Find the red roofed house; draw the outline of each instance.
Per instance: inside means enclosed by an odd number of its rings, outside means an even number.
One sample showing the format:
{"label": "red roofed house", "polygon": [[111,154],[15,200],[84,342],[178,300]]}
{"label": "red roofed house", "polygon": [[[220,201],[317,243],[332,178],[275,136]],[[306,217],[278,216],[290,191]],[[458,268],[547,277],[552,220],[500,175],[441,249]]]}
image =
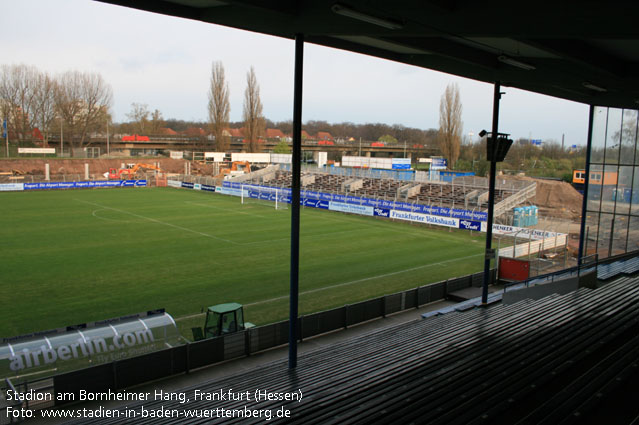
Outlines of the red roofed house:
{"label": "red roofed house", "polygon": [[316,138],[319,140],[332,141],[334,140],[330,133],[326,132],[320,132],[322,131],[318,132]]}
{"label": "red roofed house", "polygon": [[231,128],[228,130],[232,138],[233,137],[242,137],[244,136],[243,132],[244,134],[243,128],[238,129],[234,128]]}
{"label": "red roofed house", "polygon": [[266,129],[266,138],[269,139],[275,138],[282,139],[286,137],[282,131],[278,129]]}
{"label": "red roofed house", "polygon": [[170,128],[160,128],[159,132],[160,132],[161,135],[172,136],[174,136],[178,134],[176,131]]}
{"label": "red roofed house", "polygon": [[185,135],[189,137],[199,137],[206,136],[206,132],[204,129],[195,127],[189,127],[182,133]]}

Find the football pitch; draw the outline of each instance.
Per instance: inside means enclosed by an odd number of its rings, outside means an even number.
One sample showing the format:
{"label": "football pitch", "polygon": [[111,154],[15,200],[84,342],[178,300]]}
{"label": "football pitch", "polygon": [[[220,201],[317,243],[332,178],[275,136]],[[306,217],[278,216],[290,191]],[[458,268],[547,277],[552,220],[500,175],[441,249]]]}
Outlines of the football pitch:
{"label": "football pitch", "polygon": [[[244,303],[246,319],[258,325],[287,319],[290,263],[290,210],[277,210],[269,203],[241,205],[239,198],[205,192],[167,188],[106,189],[14,192],[0,193],[0,287],[4,320],[0,324],[0,337],[4,337],[126,315],[164,307],[177,321],[185,337],[190,337],[189,327],[203,324],[202,310],[211,305],[227,302]],[[301,214],[300,257],[300,314],[307,314],[483,270],[484,234],[424,226],[303,207]]]}

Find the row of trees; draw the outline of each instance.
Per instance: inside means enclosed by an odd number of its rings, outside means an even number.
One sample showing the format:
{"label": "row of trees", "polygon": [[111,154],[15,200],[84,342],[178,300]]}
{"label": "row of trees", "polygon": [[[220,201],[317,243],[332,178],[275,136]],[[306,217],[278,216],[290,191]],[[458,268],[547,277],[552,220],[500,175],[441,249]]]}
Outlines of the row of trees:
{"label": "row of trees", "polygon": [[[440,100],[440,127],[437,134],[438,146],[443,157],[448,160],[449,168],[464,171],[472,171],[479,175],[486,175],[488,168],[486,139],[484,138],[477,143],[462,145],[462,130],[463,124],[461,119],[462,109],[458,85],[452,84],[447,86],[445,91]],[[560,178],[570,182],[572,178],[572,170],[585,167],[586,155],[585,148],[573,149],[566,149],[556,141],[547,141],[541,146],[533,145],[529,139],[518,139],[511,147],[504,162],[498,164],[499,169],[509,173],[522,172],[531,176],[540,176]],[[625,132],[631,135],[631,125],[629,130]],[[621,136],[615,135],[616,140]]]}
{"label": "row of trees", "polygon": [[[228,150],[230,145],[230,139],[225,130],[229,128],[230,106],[230,91],[225,76],[223,64],[219,61],[213,63],[210,81],[210,87],[208,95],[208,109],[211,131],[215,141],[215,147],[217,151],[223,152]],[[244,93],[243,120],[244,136],[247,144],[246,148],[248,152],[256,152],[260,151],[259,138],[264,135],[266,127],[266,121],[263,115],[263,107],[261,102],[259,85],[253,67],[247,72],[247,85]]]}
{"label": "row of trees", "polygon": [[[51,136],[63,133],[65,142],[75,147],[84,147],[90,143],[90,135],[95,132],[103,133],[111,119],[110,112],[113,96],[111,87],[100,74],[72,71],[53,76],[32,66],[20,65],[3,65],[0,69],[0,115],[6,120],[10,138],[17,141],[33,140],[35,128],[39,129],[42,142],[46,147]],[[279,129],[286,134],[292,133],[292,121],[272,122],[264,118],[259,86],[253,66],[247,73],[242,122],[230,123],[230,93],[222,62],[214,62],[212,66],[208,99],[209,123],[195,123],[176,120],[165,120],[159,110],[150,111],[146,104],[133,103],[131,111],[126,116],[129,121],[115,126],[114,130],[120,133],[158,135],[165,126],[184,132],[209,125],[217,151],[227,151],[230,146],[229,127],[243,127],[247,150],[254,153],[260,150],[259,138],[264,136],[266,127]],[[462,146],[462,108],[458,86],[453,84],[447,87],[440,101],[439,129],[421,129],[377,123],[357,124],[348,122],[333,124],[323,121],[308,121],[303,128],[311,135],[324,130],[337,138],[351,138],[367,141],[379,140],[388,143],[405,143],[409,146],[420,145],[430,148],[438,148],[453,169],[473,170],[483,175],[485,152],[485,142]],[[521,140],[514,144],[501,168],[531,172],[536,169],[551,168],[563,171],[578,167],[585,160],[583,153],[564,149],[557,143],[545,143],[541,149]],[[623,135],[631,138],[635,133],[629,124]],[[635,124],[636,118],[626,120]],[[282,145],[279,150],[287,150]],[[615,139],[622,138],[620,133]]]}
{"label": "row of trees", "polygon": [[[366,142],[375,141],[383,141],[387,143],[398,143],[403,145],[405,142],[410,148],[414,145],[422,145],[426,147],[436,147],[438,129],[430,129],[424,130],[416,128],[407,127],[400,124],[391,125],[380,123],[373,123],[357,124],[350,122],[334,123],[330,123],[320,120],[310,120],[304,124],[303,129],[312,135],[316,134],[320,131],[328,132],[336,138],[353,138],[357,140],[361,139]],[[266,120],[268,128],[278,128],[286,134],[292,134],[292,121],[275,122]]]}
{"label": "row of trees", "polygon": [[0,69],[0,114],[7,122],[7,129],[11,138],[21,141],[33,139],[34,128],[39,129],[43,144],[47,145],[51,134],[63,131],[67,141],[75,147],[83,147],[88,143],[90,134],[105,125],[110,118],[110,109],[113,97],[112,88],[105,81],[100,74],[75,71],[67,71],[55,77],[32,66],[22,65],[3,65]]}
{"label": "row of trees", "polygon": [[[504,161],[497,164],[498,169],[509,174],[523,172],[527,175],[532,176],[560,178],[570,182],[572,178],[572,170],[584,168],[586,160],[586,151],[585,147],[565,149],[561,144],[555,141],[549,141],[540,146],[532,145],[528,139],[517,139],[512,145]],[[473,171],[476,175],[483,176],[487,174],[489,166],[487,159],[487,148],[486,137],[477,142],[461,146],[459,158],[455,165],[454,169],[462,171]]]}
{"label": "row of trees", "polygon": [[[402,125],[370,124],[359,125],[351,123],[330,124],[324,121],[308,121],[304,127],[309,134],[316,134],[321,131],[327,132],[337,137],[347,137],[360,138],[367,141],[378,140],[390,143],[402,142],[411,146],[416,145],[431,147],[438,145],[450,163],[454,163],[459,155],[462,128],[461,115],[461,105],[458,86],[450,85],[442,98],[439,131],[433,129],[425,130],[406,127]],[[210,128],[214,138],[216,151],[227,151],[230,145],[229,135],[224,131],[230,126],[230,91],[225,76],[224,65],[220,62],[213,62],[208,97],[208,111]],[[248,152],[259,152],[259,137],[264,134],[266,127],[279,129],[286,134],[292,133],[292,121],[276,122],[265,120],[256,75],[252,66],[247,74],[247,85],[244,93],[243,120],[239,125],[243,127]]]}
{"label": "row of trees", "polygon": [[146,104],[132,103],[131,111],[125,115],[129,120],[129,122],[119,124],[117,130],[121,134],[159,135],[166,124],[161,113],[157,108],[152,113]]}
{"label": "row of trees", "polygon": [[[75,71],[70,71],[54,76],[28,65],[3,65],[0,72],[0,113],[5,117],[11,138],[21,141],[33,138],[33,129],[38,128],[42,135],[43,145],[47,145],[51,134],[64,133],[68,142],[75,147],[84,147],[90,142],[89,135],[97,131],[103,131],[110,120],[110,109],[113,99],[112,89],[99,74]],[[447,158],[455,153],[455,143],[458,143],[461,123],[454,114],[461,113],[460,104],[450,103],[448,87],[445,101],[442,97],[442,107],[460,107],[445,119],[440,118],[440,132],[434,129],[424,130],[397,125],[375,123],[361,124],[345,123],[331,124],[324,121],[308,121],[304,129],[312,135],[324,130],[338,137],[351,137],[367,141],[376,140],[434,147],[438,144]],[[222,62],[214,62],[212,67],[208,100],[209,125],[215,141],[215,149],[221,151],[228,150],[231,140],[225,130],[230,127],[230,93]],[[292,130],[292,121],[274,123],[264,118],[259,86],[255,72],[252,66],[247,75],[247,85],[244,93],[243,122],[234,124],[243,127],[248,150],[254,152],[259,150],[259,138],[264,135],[266,126],[279,129],[289,135]],[[126,116],[129,121],[118,125],[117,132],[158,135],[167,123],[159,110],[150,111],[147,104],[133,103],[131,111]],[[455,158],[451,157],[449,162],[454,164]]]}

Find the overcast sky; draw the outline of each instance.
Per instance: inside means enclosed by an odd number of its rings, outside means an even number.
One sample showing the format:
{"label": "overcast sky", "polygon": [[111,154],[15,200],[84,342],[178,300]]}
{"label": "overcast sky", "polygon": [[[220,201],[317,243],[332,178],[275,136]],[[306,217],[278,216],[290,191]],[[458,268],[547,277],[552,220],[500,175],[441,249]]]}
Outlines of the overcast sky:
{"label": "overcast sky", "polygon": [[[276,121],[292,120],[294,41],[199,22],[148,13],[87,0],[0,0],[0,16],[1,64],[26,64],[54,74],[70,70],[100,73],[114,90],[113,112],[115,121],[124,121],[134,102],[148,105],[150,110],[159,109],[165,118],[205,121],[207,117],[207,97],[212,61],[222,61],[229,81],[232,121],[240,121],[247,72],[251,66],[255,68],[266,118]],[[477,133],[483,128],[491,130],[493,86],[446,74],[306,43],[305,52],[303,120],[323,120],[334,123],[348,121],[357,123],[378,122],[428,129],[438,127],[440,99],[447,84],[455,82],[459,85],[463,110],[464,134]],[[500,115],[500,131],[519,137],[561,141],[563,134],[567,145],[586,143],[588,115],[587,105],[504,87]]]}

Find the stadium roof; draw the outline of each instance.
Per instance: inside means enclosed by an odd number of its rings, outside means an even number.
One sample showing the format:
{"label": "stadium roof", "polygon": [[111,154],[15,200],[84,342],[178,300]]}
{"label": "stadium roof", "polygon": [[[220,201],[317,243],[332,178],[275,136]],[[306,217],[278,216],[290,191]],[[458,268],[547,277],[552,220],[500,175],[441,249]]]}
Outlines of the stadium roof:
{"label": "stadium roof", "polygon": [[453,0],[287,0],[266,2],[257,0],[98,0],[104,2],[282,37],[293,38],[297,32],[303,34],[308,42],[365,54],[491,83],[497,81],[504,85],[584,103],[637,109],[639,105],[639,28],[636,22],[639,11],[639,2],[610,1],[548,2],[515,3],[499,1],[485,2]]}

